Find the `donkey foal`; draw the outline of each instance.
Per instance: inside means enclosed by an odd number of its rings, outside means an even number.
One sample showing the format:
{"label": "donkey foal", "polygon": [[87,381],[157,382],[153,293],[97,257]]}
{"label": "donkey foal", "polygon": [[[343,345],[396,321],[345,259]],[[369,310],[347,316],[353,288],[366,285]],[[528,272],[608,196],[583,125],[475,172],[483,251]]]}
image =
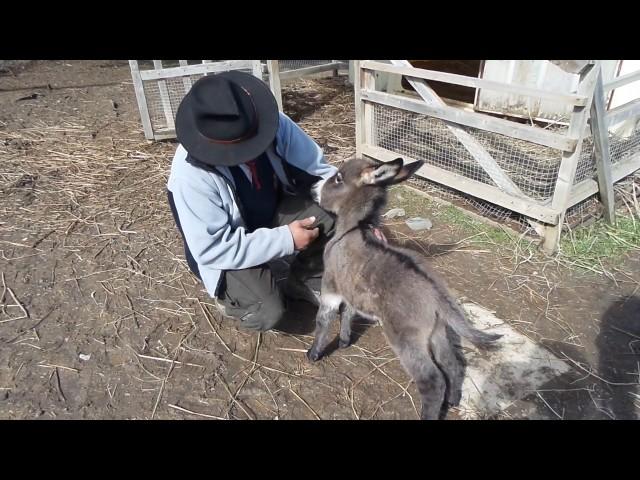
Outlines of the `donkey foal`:
{"label": "donkey foal", "polygon": [[356,313],[381,323],[387,340],[406,370],[415,381],[421,396],[422,408],[421,419],[445,418],[447,406],[459,405],[465,362],[455,340],[458,334],[481,346],[490,344],[501,337],[481,332],[471,326],[443,281],[420,255],[410,250],[389,245],[377,229],[381,210],[386,203],[386,187],[407,180],[423,163],[418,161],[404,167],[402,158],[381,165],[363,158],[355,158],[344,163],[336,174],[314,188],[315,200],[325,209],[337,215],[336,232],[325,248],[324,256],[325,270],[322,282],[321,302],[316,319],[316,330],[313,345],[307,354],[310,361],[318,361],[327,345],[330,323],[341,312],[340,348],[350,345],[352,319]]}

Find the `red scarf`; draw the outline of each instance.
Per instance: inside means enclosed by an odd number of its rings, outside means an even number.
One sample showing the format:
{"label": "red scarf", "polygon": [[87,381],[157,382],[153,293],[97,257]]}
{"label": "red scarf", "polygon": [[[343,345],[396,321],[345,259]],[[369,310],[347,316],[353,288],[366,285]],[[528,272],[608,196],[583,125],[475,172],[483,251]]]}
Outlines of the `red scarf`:
{"label": "red scarf", "polygon": [[247,162],[247,164],[251,172],[253,185],[256,190],[261,190],[262,186],[260,182],[257,169],[256,160],[252,160],[252,161]]}

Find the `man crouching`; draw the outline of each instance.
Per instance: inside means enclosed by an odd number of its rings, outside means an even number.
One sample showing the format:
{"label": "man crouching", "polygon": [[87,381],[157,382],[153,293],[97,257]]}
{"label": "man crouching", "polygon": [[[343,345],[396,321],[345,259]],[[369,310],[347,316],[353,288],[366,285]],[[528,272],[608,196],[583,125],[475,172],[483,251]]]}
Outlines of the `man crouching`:
{"label": "man crouching", "polygon": [[337,170],[327,163],[319,146],[290,119],[278,111],[276,100],[264,82],[252,75],[240,72],[227,72],[203,77],[197,81],[181,103],[176,116],[176,131],[179,144],[174,157],[168,184],[168,199],[175,221],[184,241],[185,256],[190,269],[203,283],[208,293],[219,300],[228,315],[239,319],[241,327],[263,331],[276,327],[285,310],[285,298],[306,300],[317,305],[323,268],[322,259],[323,248],[334,229],[334,218],[311,200],[310,190],[313,185],[332,176]]}

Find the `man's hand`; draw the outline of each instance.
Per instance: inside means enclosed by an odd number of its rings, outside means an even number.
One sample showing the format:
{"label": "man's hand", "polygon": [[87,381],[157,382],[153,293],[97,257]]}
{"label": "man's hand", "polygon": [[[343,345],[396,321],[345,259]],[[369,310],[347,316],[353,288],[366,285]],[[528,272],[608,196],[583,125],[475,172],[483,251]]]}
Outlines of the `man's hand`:
{"label": "man's hand", "polygon": [[305,219],[292,222],[288,226],[291,232],[296,250],[302,250],[308,247],[309,244],[319,236],[319,230],[317,227],[313,229],[310,228],[316,220],[315,217],[310,217]]}

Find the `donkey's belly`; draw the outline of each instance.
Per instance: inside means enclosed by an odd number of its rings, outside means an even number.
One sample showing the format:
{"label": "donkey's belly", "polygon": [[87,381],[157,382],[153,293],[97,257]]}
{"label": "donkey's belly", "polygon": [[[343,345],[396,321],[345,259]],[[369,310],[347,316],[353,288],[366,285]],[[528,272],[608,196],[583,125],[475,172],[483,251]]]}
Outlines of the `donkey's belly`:
{"label": "donkey's belly", "polygon": [[383,309],[385,304],[384,297],[388,296],[389,288],[388,283],[389,271],[386,267],[387,260],[384,256],[368,250],[365,245],[358,242],[354,244],[347,243],[348,248],[340,252],[332,251],[325,258],[325,268],[332,273],[331,277],[338,294],[348,303],[365,317],[379,319],[383,317]]}
{"label": "donkey's belly", "polygon": [[370,319],[381,321],[382,313],[383,299],[381,293],[369,283],[368,279],[359,279],[355,282],[350,280],[354,277],[346,275],[337,282],[338,289],[338,293],[343,299],[347,303],[357,310],[360,315]]}

